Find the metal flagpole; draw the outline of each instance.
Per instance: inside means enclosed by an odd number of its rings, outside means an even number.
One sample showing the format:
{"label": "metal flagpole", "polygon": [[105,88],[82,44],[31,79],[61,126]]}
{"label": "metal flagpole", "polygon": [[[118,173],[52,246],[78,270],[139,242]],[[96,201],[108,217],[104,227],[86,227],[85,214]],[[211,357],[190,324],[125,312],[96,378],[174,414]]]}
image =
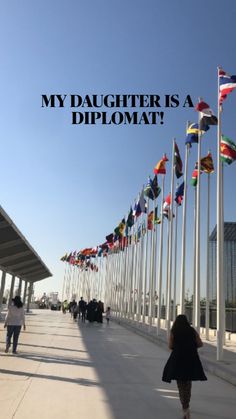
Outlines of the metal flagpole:
{"label": "metal flagpole", "polygon": [[162,300],[161,302],[162,296],[162,268],[163,248],[163,213],[164,193],[164,185],[165,175],[163,175],[162,178],[162,193],[160,219],[161,219],[160,234],[160,240],[159,255],[158,276],[158,300],[157,321],[157,335],[161,334],[160,333],[161,316],[161,312]]}
{"label": "metal flagpole", "polygon": [[222,107],[219,103],[219,67],[218,70],[218,132],[217,155],[217,254],[216,261],[217,283],[217,359],[218,361],[223,359],[223,351],[225,328],[225,303],[224,290],[223,265],[224,235],[223,207],[223,196],[222,173],[222,164],[220,156],[221,130],[221,119]]}
{"label": "metal flagpole", "polygon": [[192,308],[192,324],[195,325],[195,309],[196,301],[195,297],[196,287],[196,201],[197,201],[196,197],[197,191],[195,186],[194,188],[194,226],[193,245],[193,289]]}
{"label": "metal flagpole", "polygon": [[146,237],[145,256],[144,275],[144,295],[143,314],[143,324],[145,324],[146,320],[146,301],[147,285],[148,267],[148,240],[149,236],[148,231],[148,222],[149,204],[149,198],[147,198],[147,208],[146,227]]}
{"label": "metal flagpole", "polygon": [[185,265],[186,243],[186,222],[187,200],[187,183],[188,167],[189,145],[188,143],[186,146],[185,155],[185,159],[184,180],[184,193],[183,210],[182,227],[182,231],[181,260],[180,281],[180,314],[184,314],[185,310]]}
{"label": "metal flagpole", "polygon": [[154,291],[154,264],[155,244],[155,232],[154,228],[155,212],[156,199],[154,199],[153,204],[153,213],[152,222],[151,239],[150,258],[151,256],[150,267],[150,272],[149,276],[150,280],[149,281],[149,331],[151,327],[153,320],[153,311]]}
{"label": "metal flagpole", "polygon": [[206,333],[205,335],[207,340],[209,340],[209,245],[210,225],[210,173],[208,173],[207,190],[207,225],[206,230],[207,234],[206,253],[206,296],[205,317],[205,329]]}
{"label": "metal flagpole", "polygon": [[201,171],[201,133],[200,124],[201,116],[201,112],[199,112],[199,120],[198,143],[198,165],[197,172],[198,170],[197,185],[197,192],[196,215],[196,277],[195,300],[195,326],[197,331],[200,332],[200,269],[201,265],[200,254],[200,191],[200,187],[201,181],[200,177]]}
{"label": "metal flagpole", "polygon": [[175,207],[175,231],[174,258],[174,262],[173,281],[173,320],[175,320],[176,316],[176,281],[177,263],[177,245],[178,227],[178,205],[176,202]]}
{"label": "metal flagpole", "polygon": [[171,183],[171,197],[169,211],[169,239],[168,260],[167,281],[167,298],[166,305],[167,309],[166,316],[166,321],[167,335],[168,337],[170,331],[171,313],[171,300],[172,278],[172,251],[173,223],[173,201],[174,179],[174,165],[175,143],[175,139],[173,139],[172,152],[172,162]]}

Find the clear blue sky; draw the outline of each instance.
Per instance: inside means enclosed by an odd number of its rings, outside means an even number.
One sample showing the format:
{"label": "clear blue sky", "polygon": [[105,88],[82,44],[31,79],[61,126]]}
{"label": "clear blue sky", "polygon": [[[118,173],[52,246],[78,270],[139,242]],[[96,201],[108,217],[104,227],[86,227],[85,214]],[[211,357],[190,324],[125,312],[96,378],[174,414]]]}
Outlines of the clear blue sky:
{"label": "clear blue sky", "polygon": [[[41,109],[41,94],[139,94],[179,94],[181,99],[190,94],[195,104],[200,95],[217,112],[217,65],[221,65],[227,72],[236,74],[235,41],[236,2],[231,0],[222,3],[214,1],[174,0],[134,0],[126,1],[106,0],[100,1],[60,0],[33,2],[29,0],[0,2],[1,93],[0,131],[1,139],[1,204],[53,273],[54,277],[36,284],[36,295],[49,291],[61,291],[64,265],[59,259],[66,252],[100,244],[126,213],[157,162],[165,151],[170,158],[171,152],[171,139],[175,136],[183,158],[186,120],[197,121],[197,113],[192,109],[180,108],[165,110],[164,124],[153,126],[101,126],[71,126],[69,109]],[[235,221],[235,186],[236,164],[225,169],[225,220]],[[223,132],[236,141],[235,115],[236,111],[236,92],[232,92],[224,104]],[[203,143],[203,156],[210,148],[215,157],[216,145],[216,128],[212,127],[205,136]],[[193,191],[189,187],[188,233],[191,227],[193,212]],[[212,226],[215,225],[215,174],[212,178]],[[197,151],[196,146],[191,153],[189,167],[190,177],[196,159]],[[169,170],[166,179],[166,191],[170,187]],[[205,186],[202,190],[202,209],[204,210]],[[187,256],[191,265],[191,251]],[[191,234],[188,248],[192,245]],[[201,223],[204,230],[204,215]]]}

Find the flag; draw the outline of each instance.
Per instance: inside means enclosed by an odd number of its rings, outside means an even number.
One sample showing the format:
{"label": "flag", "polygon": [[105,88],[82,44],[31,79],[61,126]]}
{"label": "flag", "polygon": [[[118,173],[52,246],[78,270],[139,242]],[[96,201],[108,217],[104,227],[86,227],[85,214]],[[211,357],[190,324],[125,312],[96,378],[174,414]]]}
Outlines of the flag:
{"label": "flag", "polygon": [[191,147],[193,143],[198,143],[198,135],[201,134],[201,135],[205,133],[209,128],[208,126],[203,129],[200,130],[199,127],[198,123],[191,123],[187,129],[186,131],[187,135],[185,143],[187,145],[188,143],[190,147]]}
{"label": "flag", "polygon": [[175,141],[174,146],[174,159],[175,173],[177,178],[180,178],[183,174],[182,170],[183,166],[179,151],[179,149],[177,144]]}
{"label": "flag", "polygon": [[236,160],[236,144],[226,136],[222,135],[221,139],[220,148],[220,152],[221,160],[229,165]]}
{"label": "flag", "polygon": [[106,236],[107,243],[108,242],[109,243],[113,243],[113,236],[114,238],[113,233],[112,233]]}
{"label": "flag", "polygon": [[148,179],[147,184],[144,189],[144,192],[145,196],[146,196],[151,199],[153,199],[152,185],[152,181],[149,175]]}
{"label": "flag", "polygon": [[200,162],[201,166],[201,171],[205,172],[206,173],[210,174],[214,172],[214,165],[211,153],[209,152],[206,157],[203,157]]}
{"label": "flag", "polygon": [[198,166],[196,162],[195,167],[195,168],[192,174],[191,182],[190,180],[191,185],[195,187],[197,185],[198,175],[198,171],[197,166]]}
{"label": "flag", "polygon": [[60,258],[60,260],[64,262],[65,260],[66,262],[68,257],[67,252],[65,255]]}
{"label": "flag", "polygon": [[199,112],[200,112],[200,122],[199,127],[202,131],[203,129],[205,132],[207,127],[209,130],[209,125],[217,125],[218,123],[217,117],[215,116],[207,103],[203,101],[201,101],[196,105],[195,109]]}
{"label": "flag", "polygon": [[120,236],[123,236],[124,235],[125,225],[125,218],[123,218],[118,227],[119,229]]}
{"label": "flag", "polygon": [[158,163],[157,163],[154,169],[154,174],[166,174],[166,163],[168,160],[167,156],[166,155],[165,153],[163,157]]}
{"label": "flag", "polygon": [[161,223],[161,219],[159,218],[157,214],[158,212],[158,207],[155,207],[154,214],[154,224],[160,224]]}
{"label": "flag", "polygon": [[168,220],[169,218],[169,213],[171,201],[171,194],[169,194],[165,199],[164,203],[163,204],[163,216],[165,216]]}
{"label": "flag", "polygon": [[227,98],[227,95],[233,91],[236,87],[236,75],[231,75],[233,76],[228,75],[225,71],[221,69],[219,72],[219,104],[221,105],[223,101]]}
{"label": "flag", "polygon": [[183,181],[181,185],[177,187],[175,195],[175,200],[178,205],[181,205],[183,199],[184,193],[184,183]]}
{"label": "flag", "polygon": [[147,229],[150,230],[154,229],[153,228],[153,217],[154,213],[152,210],[148,215]]}
{"label": "flag", "polygon": [[[118,236],[118,238],[123,236],[124,235],[125,227],[125,219],[123,218],[121,222],[119,224],[114,230],[116,236]],[[114,240],[115,242],[115,237]]]}
{"label": "flag", "polygon": [[146,211],[146,202],[144,198],[144,191],[142,190],[141,194],[140,194],[138,199],[135,204],[133,212],[133,216],[138,217],[140,216],[142,212],[145,213]]}
{"label": "flag", "polygon": [[157,175],[155,175],[152,181],[151,185],[152,187],[153,199],[155,199],[159,196],[161,192],[161,188],[158,185]]}
{"label": "flag", "polygon": [[130,211],[127,218],[126,225],[130,228],[132,227],[134,223],[134,219],[133,214],[132,205],[130,208]]}
{"label": "flag", "polygon": [[161,193],[161,189],[158,185],[157,176],[156,174],[152,180],[149,175],[148,180],[146,187],[144,189],[144,193],[149,199],[153,200],[157,198],[160,194]]}

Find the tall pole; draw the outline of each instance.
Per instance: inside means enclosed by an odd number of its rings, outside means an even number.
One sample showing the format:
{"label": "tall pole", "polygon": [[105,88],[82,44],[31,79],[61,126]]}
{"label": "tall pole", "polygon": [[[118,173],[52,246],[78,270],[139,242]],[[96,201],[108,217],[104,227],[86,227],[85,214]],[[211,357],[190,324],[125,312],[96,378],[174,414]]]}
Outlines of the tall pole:
{"label": "tall pole", "polygon": [[206,296],[205,317],[205,321],[206,339],[209,340],[209,245],[210,225],[210,174],[208,174],[207,189],[207,225],[206,229],[207,233],[207,241],[206,246],[207,244],[206,251]]}
{"label": "tall pole", "polygon": [[166,316],[166,323],[167,335],[168,337],[170,331],[171,315],[171,300],[172,278],[172,253],[173,245],[172,247],[173,227],[173,201],[174,179],[174,165],[175,143],[175,139],[173,139],[172,152],[172,161],[171,182],[171,197],[169,211],[169,239],[168,260],[167,281],[167,298],[166,305],[167,309]]}
{"label": "tall pole", "polygon": [[164,183],[165,177],[163,174],[162,179],[162,194],[161,205],[160,218],[161,222],[160,229],[160,240],[159,255],[158,276],[158,301],[157,320],[157,335],[161,334],[160,333],[161,317],[162,296],[162,269],[163,249],[163,212],[164,192]]}
{"label": "tall pole", "polygon": [[184,314],[185,310],[185,265],[186,243],[186,221],[187,199],[187,182],[188,166],[189,146],[187,143],[185,153],[185,159],[184,180],[184,195],[183,208],[182,229],[182,235],[181,254],[182,252],[181,259],[180,280],[180,314]]}
{"label": "tall pole", "polygon": [[193,289],[192,308],[192,324],[195,325],[195,312],[196,300],[195,296],[196,288],[196,200],[197,202],[196,196],[197,192],[195,186],[194,191],[194,225],[193,244]]}
{"label": "tall pole", "polygon": [[217,360],[223,360],[223,351],[225,328],[225,300],[224,293],[223,262],[224,234],[223,207],[223,196],[222,173],[222,164],[220,156],[221,130],[221,117],[222,107],[219,103],[219,67],[218,70],[218,128],[217,135],[218,139],[217,148],[217,252],[216,261],[217,283]]}
{"label": "tall pole", "polygon": [[146,235],[145,258],[145,262],[144,273],[145,271],[144,278],[144,295],[143,314],[143,324],[145,324],[146,320],[146,302],[147,286],[148,268],[148,246],[149,242],[148,225],[148,221],[149,203],[149,198],[147,198],[147,208],[146,227]]}
{"label": "tall pole", "polygon": [[173,320],[175,320],[176,316],[176,282],[177,264],[177,245],[178,227],[178,205],[176,202],[175,209],[175,214],[176,212],[175,221],[175,228],[174,255],[174,263],[173,280]]}
{"label": "tall pole", "polygon": [[199,111],[199,120],[198,143],[198,165],[197,172],[198,170],[197,183],[197,192],[196,215],[196,277],[195,300],[195,327],[198,332],[200,331],[200,267],[201,269],[200,260],[200,187],[201,181],[200,177],[201,169],[201,137],[200,122],[201,114]]}

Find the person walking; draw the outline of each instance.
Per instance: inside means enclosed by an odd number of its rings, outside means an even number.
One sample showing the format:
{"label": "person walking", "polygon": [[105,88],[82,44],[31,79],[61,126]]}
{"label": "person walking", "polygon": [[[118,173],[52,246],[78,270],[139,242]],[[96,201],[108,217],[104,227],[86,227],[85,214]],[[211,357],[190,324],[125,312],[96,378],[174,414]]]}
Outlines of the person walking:
{"label": "person walking", "polygon": [[106,320],[107,320],[107,324],[109,324],[109,322],[111,315],[111,311],[110,307],[107,307],[105,314]]}
{"label": "person walking", "polygon": [[174,322],[170,333],[168,346],[172,351],[170,356],[164,368],[163,372],[162,381],[170,383],[172,379],[177,381],[180,401],[183,409],[183,419],[190,419],[190,405],[192,381],[202,380],[203,381],[207,380],[198,353],[197,348],[202,347],[203,344],[197,332],[189,323],[185,315],[179,315]]}
{"label": "person walking", "polygon": [[6,347],[5,351],[7,354],[11,345],[11,339],[13,335],[13,348],[12,352],[13,354],[17,354],[17,349],[18,341],[22,325],[25,331],[26,328],[25,323],[25,314],[22,301],[21,300],[20,296],[16,296],[16,297],[12,299],[13,304],[9,307],[5,320],[4,328],[8,327],[7,328]]}

